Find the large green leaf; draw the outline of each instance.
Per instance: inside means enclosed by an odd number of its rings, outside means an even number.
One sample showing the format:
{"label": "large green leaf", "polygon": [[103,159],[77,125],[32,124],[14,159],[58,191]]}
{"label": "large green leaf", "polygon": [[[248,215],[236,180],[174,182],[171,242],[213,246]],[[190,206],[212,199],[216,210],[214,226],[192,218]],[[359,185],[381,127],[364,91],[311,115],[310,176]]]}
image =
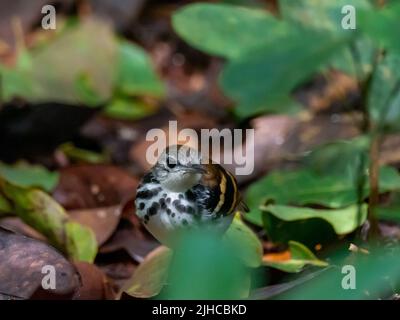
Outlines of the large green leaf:
{"label": "large green leaf", "polygon": [[368,10],[358,12],[358,25],[362,31],[364,31],[366,35],[370,37],[379,45],[387,49],[392,49],[399,53],[400,53],[400,44],[398,32],[400,28],[400,5],[398,2],[386,6],[382,9],[372,11]]}
{"label": "large green leaf", "polygon": [[117,50],[115,38],[109,25],[103,22],[95,20],[85,20],[84,22],[70,26],[58,34],[53,40],[39,48],[28,53],[24,50],[20,55],[20,61],[14,69],[9,69],[3,74],[4,90],[4,99],[8,100],[15,96],[23,97],[33,102],[52,101],[70,103],[85,103],[89,105],[96,105],[110,98],[115,76],[114,72],[116,64]]}
{"label": "large green leaf", "polygon": [[168,279],[168,285],[162,298],[173,299],[232,299],[247,298],[249,293],[250,285],[250,273],[252,269],[243,264],[240,254],[234,243],[222,241],[220,237],[213,234],[206,230],[202,230],[198,232],[195,229],[185,234],[174,247],[174,253],[171,261],[169,278]]}
{"label": "large green leaf", "polygon": [[177,33],[186,41],[193,46],[210,54],[218,55],[229,58],[234,58],[239,56],[253,48],[259,47],[274,40],[287,33],[288,27],[286,24],[275,19],[272,15],[265,11],[223,4],[208,4],[202,3],[189,5],[175,13],[173,17],[173,26]]}
{"label": "large green leaf", "polygon": [[360,10],[366,10],[371,8],[371,3],[367,0],[353,0],[350,2],[347,0],[295,0],[297,1],[289,0],[279,0],[279,6],[281,15],[286,20],[296,23],[301,26],[312,27],[316,29],[333,32],[348,32],[348,30],[344,30],[341,25],[341,21],[344,16],[342,13],[342,8],[347,5],[351,5],[355,8],[356,12]]}
{"label": "large green leaf", "polygon": [[[359,198],[355,177],[352,174],[320,175],[311,170],[304,169],[295,171],[275,171],[255,183],[251,185],[246,195],[246,201],[251,211],[246,217],[250,221],[262,226],[261,214],[258,208],[268,200],[272,200],[278,204],[305,205],[314,204],[321,205],[332,208],[341,208],[358,202]],[[382,167],[380,171],[380,192],[385,192],[400,189],[400,176],[396,169],[389,167]],[[365,197],[368,193],[369,187],[365,185],[362,196]]]}
{"label": "large green leaf", "polygon": [[258,113],[262,110],[268,111],[269,107],[287,102],[288,97],[293,89],[308,78],[331,59],[334,53],[341,49],[350,41],[350,37],[339,37],[312,31],[305,31],[301,32],[294,32],[274,43],[268,44],[262,48],[258,48],[237,59],[228,62],[222,73],[221,82],[224,92],[238,103],[237,114],[242,117],[246,117]]}
{"label": "large green leaf", "polygon": [[[400,261],[399,246],[397,245],[388,250],[383,245],[373,245],[369,247],[369,254],[353,254],[348,251],[347,247],[330,253],[330,260],[338,267],[328,269],[312,279],[276,298],[285,300],[289,299],[300,300],[313,300],[317,299],[322,300],[365,300],[394,299],[389,297],[398,292],[400,277],[398,270]],[[345,284],[355,283],[355,286],[348,290],[344,290]]]}
{"label": "large green leaf", "polygon": [[263,265],[278,269],[287,272],[292,273],[296,273],[301,271],[306,265],[310,265],[320,267],[325,267],[329,264],[319,259],[314,255],[312,251],[302,244],[298,242],[294,241],[289,241],[290,260],[275,261],[268,258],[268,255],[265,256],[263,260]]}
{"label": "large green leaf", "polygon": [[9,165],[0,162],[0,176],[2,177],[11,183],[17,185],[24,187],[38,187],[43,189],[48,192],[52,191],[57,184],[59,179],[59,174],[56,172],[50,172],[45,168],[41,166],[37,165],[31,165],[21,162],[14,165]]}
{"label": "large green leaf", "polygon": [[301,207],[295,207],[283,205],[268,205],[260,207],[265,215],[271,214],[283,221],[294,221],[318,218],[327,221],[338,235],[344,235],[352,232],[353,231],[364,222],[367,216],[367,205],[362,205],[361,207],[354,205],[341,209],[316,209]]}
{"label": "large green leaf", "polygon": [[[284,19],[304,28],[312,28],[326,32],[335,33],[345,33],[358,32],[355,30],[346,30],[342,28],[342,19],[346,15],[342,13],[342,8],[347,5],[353,6],[356,13],[362,10],[369,10],[372,6],[368,0],[355,0],[350,3],[346,0],[338,0],[334,1],[328,0],[300,0],[296,1],[288,0],[281,0],[279,3],[280,11]],[[351,45],[344,48],[335,54],[332,60],[332,66],[347,73],[361,77],[366,74],[372,68],[373,52],[373,48],[372,43],[363,37],[359,36]]]}
{"label": "large green leaf", "polygon": [[360,136],[350,140],[341,140],[325,144],[317,147],[307,154],[304,161],[307,166],[322,175],[327,172],[331,175],[339,175],[348,174],[350,177],[359,175],[365,173],[368,165],[368,156],[369,138],[366,136]]}
{"label": "large green leaf", "polygon": [[233,220],[232,224],[227,231],[224,236],[224,240],[231,244],[235,249],[237,253],[242,260],[245,265],[251,267],[258,267],[261,263],[262,256],[263,252],[262,244],[257,236],[249,227],[244,224],[239,215],[237,215]]}
{"label": "large green leaf", "polygon": [[118,90],[127,95],[148,95],[158,97],[164,95],[164,88],[162,83],[155,72],[152,64],[146,52],[138,46],[132,43],[125,41],[120,41],[118,49],[118,73],[116,86]]}
{"label": "large green leaf", "polygon": [[400,74],[398,71],[400,68],[400,54],[387,53],[383,59],[379,64],[374,74],[371,87],[368,98],[368,108],[371,120],[381,129],[396,130],[400,129]]}

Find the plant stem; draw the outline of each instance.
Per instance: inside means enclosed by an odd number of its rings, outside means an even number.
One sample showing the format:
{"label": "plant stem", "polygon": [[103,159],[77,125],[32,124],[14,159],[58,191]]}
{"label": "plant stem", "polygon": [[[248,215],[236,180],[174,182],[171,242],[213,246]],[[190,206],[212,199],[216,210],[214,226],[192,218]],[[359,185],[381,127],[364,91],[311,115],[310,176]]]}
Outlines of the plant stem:
{"label": "plant stem", "polygon": [[368,220],[370,224],[370,228],[368,233],[370,237],[374,237],[379,236],[379,231],[378,220],[376,214],[376,208],[379,202],[379,157],[380,147],[383,139],[380,134],[376,132],[372,134],[369,152],[370,161],[369,168],[369,182],[370,188],[369,197],[368,216]]}

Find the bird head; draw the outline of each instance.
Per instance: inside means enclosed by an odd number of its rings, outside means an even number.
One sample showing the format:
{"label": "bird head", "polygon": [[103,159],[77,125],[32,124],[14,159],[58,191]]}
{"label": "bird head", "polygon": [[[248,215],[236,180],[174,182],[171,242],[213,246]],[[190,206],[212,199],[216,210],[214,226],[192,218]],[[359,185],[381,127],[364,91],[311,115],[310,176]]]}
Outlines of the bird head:
{"label": "bird head", "polygon": [[202,176],[206,171],[205,166],[201,162],[202,158],[200,153],[196,150],[185,145],[174,145],[166,148],[160,156],[156,164],[153,169],[156,177],[164,188],[173,192],[184,192],[191,188],[195,185],[198,184]]}

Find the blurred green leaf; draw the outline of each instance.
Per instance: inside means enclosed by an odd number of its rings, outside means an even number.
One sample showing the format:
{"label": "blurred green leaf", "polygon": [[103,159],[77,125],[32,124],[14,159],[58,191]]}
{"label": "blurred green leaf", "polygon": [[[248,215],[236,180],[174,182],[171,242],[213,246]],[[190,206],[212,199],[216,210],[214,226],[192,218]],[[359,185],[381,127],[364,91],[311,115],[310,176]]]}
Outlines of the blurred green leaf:
{"label": "blurred green leaf", "polygon": [[63,226],[64,222],[68,220],[68,216],[63,208],[46,193],[38,189],[28,189],[13,185],[12,184],[0,179],[0,189],[14,206],[15,212],[22,220],[47,237],[51,243],[60,249],[64,248],[64,231]]}
{"label": "blurred green leaf", "polygon": [[344,6],[351,5],[355,7],[356,12],[360,10],[366,10],[371,9],[371,3],[367,0],[352,0],[350,4],[348,0],[295,0],[297,1],[289,0],[280,0],[279,5],[280,13],[284,19],[295,23],[299,26],[308,27],[312,27],[316,29],[332,32],[352,32],[352,30],[344,30],[341,25],[341,21],[344,16],[341,11]]}
{"label": "blurred green leaf", "polygon": [[61,206],[50,196],[46,193],[38,189],[26,188],[14,185],[0,178],[0,190],[14,206],[14,213],[30,226],[47,237],[50,243],[74,259],[92,262],[97,250],[97,243],[93,232],[86,227],[70,222],[69,217],[62,206]]}
{"label": "blurred green leaf", "polygon": [[314,255],[312,251],[302,244],[298,242],[294,241],[289,241],[290,259],[281,261],[275,261],[264,257],[263,261],[263,265],[278,269],[285,272],[294,273],[301,272],[306,265],[310,265],[320,267],[325,267],[329,265],[324,261],[320,260]]}
{"label": "blurred green leaf", "polygon": [[214,236],[208,232],[198,232],[192,230],[183,236],[175,246],[170,267],[170,274],[168,280],[168,284],[161,298],[172,299],[238,299],[248,297],[250,286],[250,275],[251,269],[247,268],[242,264],[242,260],[238,258],[235,247],[225,241],[221,241],[220,237]]}
{"label": "blurred green leaf", "polygon": [[90,74],[86,72],[81,72],[83,73],[77,74],[77,75],[75,83],[74,82],[76,92],[83,102],[89,106],[97,106],[102,102],[102,98],[99,96],[94,88],[93,79],[92,79]]}
{"label": "blurred green leaf", "polygon": [[38,165],[31,165],[26,163],[20,162],[13,165],[9,165],[0,162],[0,176],[8,181],[13,184],[24,187],[38,187],[44,190],[49,192],[53,190],[57,184],[59,180],[59,175],[57,172],[53,172],[49,171],[42,166]]}
{"label": "blurred green leaf", "polygon": [[131,279],[128,280],[122,291],[131,296],[138,298],[148,298],[153,297],[159,294],[166,283],[167,278],[172,255],[172,250],[164,246],[160,246],[148,254],[144,260],[135,271]]}
{"label": "blurred green leaf", "polygon": [[42,102],[51,101],[75,104],[85,103],[89,105],[98,104],[110,98],[114,81],[117,51],[115,38],[111,29],[107,23],[97,20],[86,20],[80,23],[71,25],[60,33],[50,42],[35,50],[20,53],[18,63],[14,69],[2,69],[3,81],[3,95],[5,100],[9,100],[15,96],[22,97],[32,102]]}
{"label": "blurred green leaf", "polygon": [[[292,221],[312,219],[316,218],[325,220],[332,226],[337,235],[344,235],[352,232],[366,220],[367,214],[367,205],[362,205],[360,209],[359,206],[355,205],[340,209],[316,209],[301,207],[295,207],[283,205],[268,205],[260,207],[265,216],[272,215],[283,221]],[[273,227],[272,225],[267,227],[269,232]],[[307,231],[312,232],[312,229]]]}
{"label": "blurred green leaf", "polygon": [[64,224],[66,239],[66,248],[68,253],[70,257],[76,261],[84,261],[88,262],[93,263],[97,253],[97,244],[96,237],[94,233],[91,229],[80,224],[76,222],[70,221]]}
{"label": "blurred green leaf", "polygon": [[77,147],[72,143],[66,143],[59,146],[58,149],[59,150],[65,154],[68,158],[74,161],[89,163],[94,164],[98,164],[105,163],[109,162],[109,158],[107,155],[83,149]]}
{"label": "blurred green leaf", "polygon": [[356,176],[361,173],[365,173],[368,166],[368,159],[369,138],[365,136],[360,136],[353,139],[336,141],[334,142],[319,146],[312,150],[304,159],[306,166],[312,169],[317,173],[322,175],[328,172],[331,175],[343,175],[354,176],[354,181],[357,177]]}
{"label": "blurred green leaf", "polygon": [[280,37],[288,32],[288,26],[275,18],[269,13],[265,11],[252,9],[224,4],[213,4],[199,3],[189,5],[177,11],[173,16],[173,26],[176,32],[186,41],[191,45],[210,54],[218,55],[229,58],[235,58],[247,52],[251,49],[259,47]]}
{"label": "blurred green leaf", "polygon": [[25,48],[21,48],[21,50],[17,53],[16,58],[16,63],[13,68],[4,66],[0,64],[0,71],[2,88],[2,97],[5,101],[9,100],[13,97],[19,97],[27,95],[32,95],[33,91],[32,83],[31,78],[32,60],[30,55]]}
{"label": "blurred green leaf", "polygon": [[[399,247],[395,246],[390,251],[381,246],[372,245],[369,250],[370,254],[367,255],[363,254],[354,255],[347,250],[339,250],[331,254],[330,258],[337,267],[331,268],[325,272],[310,280],[277,297],[279,299],[307,300],[311,299],[326,300],[348,300],[352,299],[357,300],[385,300],[391,298],[389,297],[398,292],[400,281],[398,266],[400,262]],[[355,275],[355,287],[347,290],[344,289],[344,285],[348,285],[352,275]]]}
{"label": "blurred green leaf", "polygon": [[394,3],[386,6],[379,10],[362,10],[357,13],[358,21],[358,25],[362,31],[379,45],[387,49],[392,49],[398,53],[400,53],[400,44],[397,30],[400,30],[400,22],[399,18],[400,14],[400,3]]}
{"label": "blurred green leaf", "polygon": [[143,118],[152,114],[156,111],[157,107],[153,106],[134,98],[126,97],[116,97],[106,106],[104,110],[104,114],[108,116],[116,119],[131,120],[135,120]]}
{"label": "blurred green leaf", "polygon": [[385,206],[379,207],[377,209],[377,217],[382,220],[394,222],[400,224],[400,203],[396,205]]}
{"label": "blurred green leaf", "polygon": [[252,108],[248,108],[247,104],[241,104],[237,105],[235,109],[235,113],[241,118],[246,118],[252,116],[264,114],[275,114],[273,113],[294,115],[304,109],[303,108],[302,105],[290,97],[289,96],[285,96],[280,98],[276,101],[270,103],[257,105]]}
{"label": "blurred green leaf", "polygon": [[270,106],[284,103],[294,88],[306,80],[323,65],[327,63],[334,53],[340,49],[350,41],[351,37],[333,37],[326,34],[309,31],[305,32],[296,32],[283,39],[252,51],[244,56],[228,62],[222,73],[221,84],[226,94],[239,104],[237,112],[240,117],[245,117],[262,110],[267,111]]}
{"label": "blurred green leaf", "polygon": [[392,192],[389,197],[384,203],[377,207],[377,217],[380,219],[393,222],[400,223],[400,193],[398,192]]}
{"label": "blurred green leaf", "polygon": [[[346,15],[342,13],[342,8],[347,5],[354,6],[356,13],[362,10],[370,10],[372,7],[368,0],[355,0],[350,3],[346,0],[300,0],[296,1],[290,0],[280,0],[279,3],[280,12],[284,20],[294,23],[301,28],[311,28],[329,33],[356,33],[358,30],[346,30],[342,28],[342,19]],[[372,69],[373,53],[373,44],[367,39],[357,33],[357,38],[350,44],[337,52],[333,57],[331,61],[332,66],[351,75],[355,75],[359,78],[366,75]]]}
{"label": "blurred green leaf", "polygon": [[11,213],[12,211],[12,207],[10,203],[5,197],[0,194],[0,216],[5,213]]}
{"label": "blurred green leaf", "polygon": [[398,71],[400,67],[400,55],[391,53],[387,53],[378,66],[373,76],[371,87],[368,97],[368,110],[372,121],[381,129],[391,130],[391,131],[400,129],[400,75]]}
{"label": "blurred green leaf", "polygon": [[116,87],[121,92],[126,95],[147,95],[156,97],[160,97],[164,95],[164,88],[162,83],[155,72],[152,63],[147,54],[143,49],[133,43],[125,41],[120,41],[118,48],[118,73]]}
{"label": "blurred green leaf", "polygon": [[[315,204],[325,206],[331,208],[341,208],[358,202],[359,196],[355,180],[352,174],[347,173],[332,175],[328,174],[320,175],[311,170],[304,169],[295,171],[276,171],[271,173],[250,186],[246,195],[246,202],[252,211],[244,217],[257,225],[262,225],[261,213],[258,207],[270,199],[278,204],[305,205]],[[400,189],[400,176],[396,169],[389,167],[382,167],[380,170],[380,192],[384,192],[396,190]],[[367,196],[370,188],[366,185],[364,188],[363,197]]]}
{"label": "blurred green leaf", "polygon": [[236,215],[231,225],[227,231],[224,236],[224,241],[226,241],[232,245],[235,248],[236,252],[246,266],[255,268],[260,266],[263,252],[262,244],[256,234],[247,226],[243,222],[240,217],[240,215]]}

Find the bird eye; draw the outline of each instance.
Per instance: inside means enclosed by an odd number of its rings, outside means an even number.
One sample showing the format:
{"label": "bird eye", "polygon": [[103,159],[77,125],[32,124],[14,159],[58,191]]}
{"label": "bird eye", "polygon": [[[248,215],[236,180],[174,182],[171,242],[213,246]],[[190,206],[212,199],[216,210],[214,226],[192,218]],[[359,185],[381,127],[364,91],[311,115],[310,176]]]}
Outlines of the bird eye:
{"label": "bird eye", "polygon": [[171,169],[175,168],[177,164],[175,160],[170,157],[167,160],[167,167]]}

